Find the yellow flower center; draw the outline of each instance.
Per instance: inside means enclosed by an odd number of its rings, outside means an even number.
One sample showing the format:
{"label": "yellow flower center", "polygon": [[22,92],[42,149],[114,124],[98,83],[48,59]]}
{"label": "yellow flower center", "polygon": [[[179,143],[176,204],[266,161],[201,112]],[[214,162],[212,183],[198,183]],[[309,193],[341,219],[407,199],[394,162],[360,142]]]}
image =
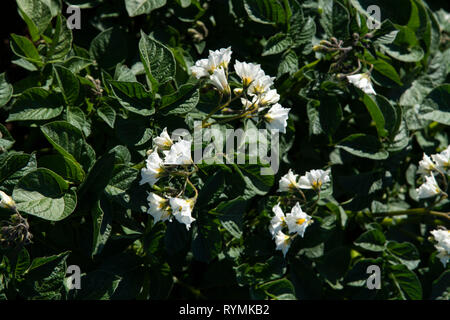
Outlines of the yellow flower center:
{"label": "yellow flower center", "polygon": [[312,187],[316,190],[321,188],[322,184],[322,182],[320,181],[313,181],[312,183]]}
{"label": "yellow flower center", "polygon": [[296,220],[296,224],[301,225],[307,220],[303,218],[298,219]]}

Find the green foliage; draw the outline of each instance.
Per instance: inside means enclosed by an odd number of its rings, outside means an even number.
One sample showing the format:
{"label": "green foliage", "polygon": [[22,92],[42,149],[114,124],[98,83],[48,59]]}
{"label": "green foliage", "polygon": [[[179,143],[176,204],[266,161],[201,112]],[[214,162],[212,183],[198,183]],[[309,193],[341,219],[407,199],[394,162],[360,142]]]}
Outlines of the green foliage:
{"label": "green foliage", "polygon": [[[0,190],[13,197],[17,208],[0,208],[0,299],[378,299],[450,299],[450,270],[441,263],[429,231],[449,227],[450,202],[445,196],[419,200],[416,188],[424,181],[416,172],[421,157],[443,151],[449,144],[450,104],[450,28],[444,2],[419,0],[375,1],[381,10],[380,29],[371,30],[368,26],[370,0],[247,0],[243,1],[175,0],[76,1],[82,8],[82,30],[68,28],[65,7],[74,1],[44,0],[16,0],[15,11],[21,27],[7,29],[9,44],[2,53],[0,80]],[[221,133],[229,129],[264,128],[264,118],[242,113],[234,119],[232,113],[242,107],[239,93],[241,81],[232,66],[236,60],[257,63],[272,77],[282,106],[290,109],[285,134],[280,133],[277,157],[280,165],[275,172],[261,161],[240,163],[197,163],[193,170],[188,165],[167,169],[155,185],[139,184],[149,151],[156,149],[153,141],[166,127],[169,133],[180,127],[193,135],[198,125],[216,127]],[[297,202],[312,219],[303,236],[295,236],[285,256],[277,249],[269,230],[275,204],[287,211]],[[196,199],[192,215],[195,219],[189,229],[175,218],[159,223],[147,212],[149,192],[174,195],[173,189]],[[208,57],[208,51],[231,47],[232,56],[227,75],[233,98],[218,92],[207,78],[196,79],[190,71],[195,62]],[[310,188],[297,194],[278,192],[279,180],[291,169],[300,176],[313,169],[329,169],[331,181],[318,192]],[[4,241],[18,214],[27,220],[21,226],[34,236],[18,236],[14,246]],[[380,266],[381,290],[367,289],[367,266]],[[70,265],[81,266],[81,290],[71,289],[66,269]],[[371,92],[348,81],[350,75],[366,74],[375,92]],[[444,189],[444,180],[437,174],[438,181]],[[261,175],[261,168],[272,174]]]}

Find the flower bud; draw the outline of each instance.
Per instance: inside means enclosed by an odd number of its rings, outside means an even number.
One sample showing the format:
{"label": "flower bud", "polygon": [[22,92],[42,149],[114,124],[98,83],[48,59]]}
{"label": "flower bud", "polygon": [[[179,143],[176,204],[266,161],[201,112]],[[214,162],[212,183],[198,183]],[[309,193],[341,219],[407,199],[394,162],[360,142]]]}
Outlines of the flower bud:
{"label": "flower bud", "polygon": [[233,90],[234,94],[239,95],[243,93],[243,89],[241,88],[236,88]]}

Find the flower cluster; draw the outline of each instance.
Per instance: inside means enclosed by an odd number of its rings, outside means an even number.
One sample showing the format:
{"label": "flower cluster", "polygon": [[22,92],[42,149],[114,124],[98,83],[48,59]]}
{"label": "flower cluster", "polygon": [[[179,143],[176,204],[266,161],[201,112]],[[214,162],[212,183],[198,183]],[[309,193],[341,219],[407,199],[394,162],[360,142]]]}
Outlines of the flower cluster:
{"label": "flower cluster", "polygon": [[303,189],[312,189],[317,192],[319,192],[324,184],[330,182],[330,172],[322,170],[312,170],[308,172],[302,176],[298,179],[298,174],[294,174],[294,172],[290,169],[287,174],[282,177],[279,182],[279,187],[278,192],[292,192],[296,190]]}
{"label": "flower cluster", "polygon": [[[274,215],[269,226],[269,230],[275,240],[276,249],[282,251],[285,256],[294,238],[298,235],[303,237],[306,229],[313,221],[311,216],[305,213],[297,201],[289,213],[285,215],[281,208],[279,203],[272,208]],[[319,199],[321,190],[324,185],[330,182],[330,172],[322,170],[310,170],[300,177],[291,170],[280,179],[278,192],[287,192],[292,193],[297,191],[302,195],[304,203],[307,201],[302,189],[310,189],[315,191],[318,195],[315,205]],[[286,231],[288,229],[288,235]],[[295,199],[288,198],[291,200]]]}
{"label": "flower cluster", "polygon": [[196,219],[192,217],[192,211],[197,197],[186,199],[181,198],[185,191],[188,182],[197,194],[197,191],[188,178],[194,171],[189,171],[189,168],[195,167],[191,155],[191,141],[180,138],[175,142],[172,140],[167,132],[166,127],[159,136],[153,139],[154,149],[149,152],[145,167],[141,168],[141,176],[140,185],[147,184],[153,187],[157,183],[159,179],[165,176],[182,176],[185,180],[184,186],[181,190],[175,190],[171,188],[161,189],[165,191],[163,196],[157,194],[153,192],[149,193],[147,200],[148,200],[149,207],[147,211],[153,218],[154,223],[167,220],[171,222],[173,217],[181,223],[185,224],[188,231],[191,224]]}
{"label": "flower cluster", "polygon": [[437,229],[437,230],[430,231],[436,241],[435,248],[437,249],[438,253],[437,257],[438,257],[444,266],[445,267],[447,266],[446,265],[450,259],[450,230]]}
{"label": "flower cluster", "polygon": [[437,195],[445,193],[440,187],[436,180],[435,175],[439,174],[444,180],[445,185],[447,185],[447,171],[450,167],[450,146],[449,146],[440,153],[429,156],[424,153],[423,158],[419,163],[419,168],[417,172],[422,175],[424,179],[424,183],[418,188],[416,190],[420,199],[427,198]]}
{"label": "flower cluster", "polygon": [[232,100],[240,97],[242,105],[242,109],[238,111],[235,118],[254,118],[259,112],[264,112],[264,120],[266,124],[266,128],[270,130],[277,130],[283,133],[286,133],[287,121],[290,108],[283,108],[279,103],[280,97],[276,89],[272,89],[275,78],[265,74],[259,64],[236,61],[234,65],[235,74],[241,79],[241,87],[234,88],[233,92],[236,96],[232,99],[230,86],[228,81],[229,65],[232,52],[230,47],[214,51],[209,51],[209,55],[207,59],[198,60],[191,68],[191,73],[198,79],[207,78],[221,94],[228,97],[228,102],[222,105],[222,110],[229,106]]}
{"label": "flower cluster", "polygon": [[[272,208],[273,213],[275,214],[271,220],[269,230],[275,240],[276,248],[277,250],[281,250],[284,256],[285,256],[295,236],[299,235],[303,237],[306,229],[314,220],[302,210],[299,203],[297,202],[290,212],[285,215],[281,208],[279,203]],[[288,233],[294,235],[289,235],[282,231],[287,229]]]}

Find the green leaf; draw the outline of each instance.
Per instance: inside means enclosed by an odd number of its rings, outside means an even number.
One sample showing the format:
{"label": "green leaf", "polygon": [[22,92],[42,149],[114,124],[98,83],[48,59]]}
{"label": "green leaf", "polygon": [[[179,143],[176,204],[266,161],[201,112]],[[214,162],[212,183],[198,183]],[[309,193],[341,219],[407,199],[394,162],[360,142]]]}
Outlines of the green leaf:
{"label": "green leaf", "polygon": [[86,116],[82,110],[78,107],[68,107],[67,109],[66,118],[67,122],[68,122],[83,132],[84,136],[88,137],[91,133],[91,126],[90,119],[87,119]]}
{"label": "green leaf", "polygon": [[400,77],[395,68],[387,62],[383,60],[380,58],[373,58],[370,54],[366,53],[364,57],[369,63],[373,65],[376,72],[371,75],[373,76],[377,72],[393,81],[399,85],[401,86],[403,85],[401,81]]}
{"label": "green leaf", "polygon": [[284,278],[280,279],[264,283],[264,284],[256,286],[255,290],[255,294],[256,294],[255,298],[264,299],[266,296],[271,299],[278,300],[295,300],[295,292],[293,284],[288,279]]}
{"label": "green leaf", "polygon": [[4,151],[9,149],[10,148],[11,148],[15,141],[11,135],[8,130],[4,125],[0,124],[0,150]]}
{"label": "green leaf", "polygon": [[86,143],[80,130],[66,121],[55,121],[42,126],[41,129],[47,139],[59,153],[75,162],[80,163],[85,171],[86,172],[90,169],[95,159],[95,151]]}
{"label": "green leaf", "polygon": [[136,180],[140,172],[136,169],[129,167],[126,165],[118,165],[114,167],[114,168],[110,179],[105,189],[106,194],[113,200],[121,204],[125,207],[130,207],[128,206],[133,205],[131,192],[132,194],[131,186]]}
{"label": "green leaf", "polygon": [[12,191],[14,187],[20,179],[26,174],[34,170],[37,166],[35,154],[31,155],[12,151],[2,155],[0,163],[0,182],[2,186],[8,188],[8,190]]}
{"label": "green leaf", "polygon": [[114,94],[118,100],[121,105],[126,109],[131,112],[139,114],[143,116],[148,116],[154,114],[155,111],[153,105],[153,93],[146,91],[142,84],[136,82],[108,81],[112,86]]}
{"label": "green leaf", "polygon": [[69,252],[64,252],[57,255],[35,258],[26,272],[26,277],[24,283],[21,284],[21,291],[31,299],[61,299],[62,292],[67,269],[66,262]]}
{"label": "green leaf", "polygon": [[39,166],[49,169],[53,171],[61,176],[65,179],[71,181],[75,183],[81,183],[85,177],[85,173],[81,165],[70,158],[62,155],[57,154],[55,155],[47,155],[39,157]]}
{"label": "green leaf", "polygon": [[90,46],[89,51],[91,55],[96,61],[100,67],[107,69],[115,67],[119,63],[123,62],[127,57],[128,53],[127,46],[127,38],[126,34],[122,29],[114,28],[110,28],[105,30],[96,36],[92,41]]}
{"label": "green leaf", "polygon": [[47,4],[43,1],[39,0],[16,0],[17,4],[19,8],[19,12],[26,23],[30,32],[33,41],[38,41],[39,37],[45,30],[50,22],[52,18],[52,14],[51,10]]}
{"label": "green leaf", "polygon": [[101,107],[96,110],[99,117],[105,121],[111,128],[115,128],[114,127],[116,116],[116,112],[113,108],[106,104],[103,104]]}
{"label": "green leaf", "polygon": [[251,20],[263,24],[280,24],[285,22],[285,13],[283,8],[279,2],[275,0],[244,0],[244,7]]}
{"label": "green leaf", "polygon": [[433,58],[428,66],[426,74],[423,74],[417,78],[413,81],[408,89],[404,92],[400,98],[399,103],[402,106],[413,106],[421,104],[426,95],[434,88],[438,86],[444,82],[448,72],[447,67],[449,59],[444,57],[445,54],[437,53]]}
{"label": "green leaf", "polygon": [[243,217],[248,203],[243,197],[238,197],[231,200],[221,202],[212,212],[216,214],[222,225],[228,232],[236,238],[241,238],[242,234]]}
{"label": "green leaf", "polygon": [[75,105],[78,98],[80,86],[79,81],[75,75],[68,69],[62,66],[54,65],[53,67],[58,84],[61,90],[63,96],[65,100],[68,105]]}
{"label": "green leaf", "polygon": [[0,107],[1,107],[7,104],[11,97],[13,92],[13,88],[11,84],[9,84],[6,80],[6,75],[5,73],[1,73],[0,76]]}
{"label": "green leaf", "polygon": [[160,108],[162,114],[167,115],[177,114],[176,115],[182,114],[186,114],[196,107],[199,101],[200,97],[199,89],[196,85],[184,84],[174,93],[162,97],[162,104]]}
{"label": "green leaf", "polygon": [[103,249],[110,236],[112,229],[112,218],[111,209],[109,203],[105,200],[98,200],[92,210],[93,228],[93,241],[92,256],[99,254]]}
{"label": "green leaf", "polygon": [[393,281],[397,288],[402,299],[415,300],[422,300],[422,287],[420,282],[415,273],[409,270],[406,266],[402,265],[394,265],[389,267],[391,272],[390,274]]}
{"label": "green leaf", "polygon": [[271,55],[278,54],[284,51],[289,48],[292,44],[292,39],[288,36],[287,35],[282,33],[278,33],[270,38],[268,40],[263,51],[262,56],[266,56]]}
{"label": "green leaf", "polygon": [[114,153],[108,152],[97,160],[90,171],[84,183],[80,188],[79,194],[81,195],[88,194],[92,198],[97,200],[99,195],[104,191],[111,177],[114,167],[115,157]]}
{"label": "green leaf", "polygon": [[292,39],[293,44],[291,45],[295,48],[304,46],[307,47],[311,47],[311,43],[312,39],[316,32],[316,25],[313,18],[310,17],[305,21],[302,16],[297,15],[293,15],[292,18],[291,27],[289,31],[289,34]]}
{"label": "green leaf", "polygon": [[377,130],[380,137],[385,137],[389,134],[393,134],[396,127],[397,120],[396,115],[396,111],[391,105],[387,99],[379,95],[373,97],[364,93],[363,99],[362,99],[368,110],[372,118],[376,125]]}
{"label": "green leaf", "polygon": [[18,210],[21,212],[39,217],[46,220],[55,221],[61,220],[69,216],[74,210],[76,206],[77,200],[76,194],[72,190],[68,190],[68,185],[63,178],[50,170],[43,168],[39,168],[22,177],[15,187],[13,193],[13,197],[16,202]]}
{"label": "green leaf", "polygon": [[393,241],[388,241],[387,246],[387,251],[393,256],[394,256],[396,261],[406,266],[409,270],[413,270],[419,265],[420,261],[420,256],[418,251],[416,247],[412,243],[406,242],[400,243]]}
{"label": "green leaf", "polygon": [[63,100],[60,94],[50,92],[44,89],[35,87],[36,88],[30,88],[24,91],[17,99],[14,103],[8,117],[7,121],[47,120],[54,118],[60,115],[63,109]]}
{"label": "green leaf", "polygon": [[14,34],[11,34],[12,40],[13,40],[10,44],[12,51],[18,56],[39,66],[43,65],[42,59],[38,51],[32,42],[28,38]]}
{"label": "green leaf", "polygon": [[279,77],[284,74],[287,73],[292,74],[298,70],[299,68],[298,61],[298,57],[295,52],[295,51],[291,50],[287,50],[282,56],[280,62],[278,66],[278,71],[277,76]]}
{"label": "green leaf", "polygon": [[147,76],[155,90],[158,84],[163,84],[171,80],[175,75],[175,59],[171,51],[164,45],[148,36],[143,32],[141,30],[141,38],[139,42],[139,49],[141,60],[144,66]]}
{"label": "green leaf", "polygon": [[30,256],[28,252],[24,247],[19,253],[17,257],[17,259],[14,272],[15,277],[19,277],[24,274],[30,265]]}
{"label": "green leaf", "polygon": [[438,122],[446,125],[450,125],[450,84],[444,84],[435,88],[428,94],[424,100],[421,105],[420,112],[420,117],[424,119]]}
{"label": "green leaf", "polygon": [[232,163],[234,169],[237,174],[237,177],[234,177],[237,189],[243,189],[244,198],[247,199],[257,195],[263,195],[267,194],[271,187],[274,183],[274,175],[261,175],[261,170],[262,166],[250,164],[240,165]]}
{"label": "green leaf", "polygon": [[375,44],[388,44],[392,43],[395,39],[399,31],[395,26],[390,20],[386,20],[381,23],[381,24],[379,29],[377,29],[372,33],[373,35],[371,39]]}
{"label": "green leaf", "polygon": [[130,17],[133,17],[144,14],[148,14],[152,11],[166,5],[166,0],[125,0],[125,4],[127,12]]}
{"label": "green leaf", "polygon": [[336,147],[344,150],[358,157],[367,158],[375,160],[383,160],[388,158],[389,154],[386,150],[383,150],[381,145],[377,138],[373,136],[364,134],[353,134],[340,141]]}
{"label": "green leaf", "polygon": [[450,300],[450,270],[447,270],[440,275],[438,279],[436,279],[433,283],[431,295],[431,299],[436,300]]}
{"label": "green leaf", "polygon": [[404,62],[416,62],[421,60],[424,56],[424,52],[418,43],[418,40],[414,32],[410,28],[406,27],[400,27],[400,30],[396,36],[395,41],[389,44],[380,44],[381,48],[390,56],[395,59]]}
{"label": "green leaf", "polygon": [[323,0],[323,10],[320,21],[322,26],[329,37],[333,36],[339,39],[343,40],[349,38],[349,23],[350,19],[348,11],[340,2],[331,0]]}
{"label": "green leaf", "polygon": [[385,247],[386,239],[384,235],[380,230],[376,229],[372,229],[372,230],[367,231],[360,236],[355,240],[354,244],[366,250],[377,252],[379,252],[384,251]]}
{"label": "green leaf", "polygon": [[72,31],[68,28],[66,19],[62,16],[58,15],[56,19],[56,23],[52,37],[50,46],[46,54],[46,58],[50,63],[54,62],[59,61],[65,57],[70,51],[72,47],[72,42],[73,38]]}

